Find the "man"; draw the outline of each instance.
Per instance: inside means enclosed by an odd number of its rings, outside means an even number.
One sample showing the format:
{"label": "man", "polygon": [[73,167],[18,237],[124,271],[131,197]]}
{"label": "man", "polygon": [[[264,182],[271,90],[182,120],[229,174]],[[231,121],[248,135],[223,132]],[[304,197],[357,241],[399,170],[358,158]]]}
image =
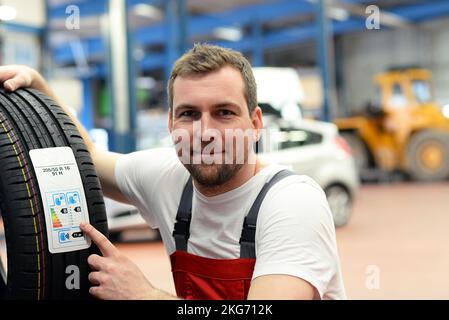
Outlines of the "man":
{"label": "man", "polygon": [[[101,249],[103,256],[93,255],[87,260],[94,271],[89,276],[92,286],[89,292],[96,297],[104,299],[344,299],[345,295],[337,249],[333,221],[324,193],[317,184],[307,177],[291,174],[278,165],[262,163],[249,147],[259,139],[263,126],[261,109],[257,106],[255,82],[249,62],[239,52],[210,45],[197,45],[176,62],[168,84],[169,106],[168,126],[177,145],[176,149],[154,149],[122,155],[96,149],[79,122],[74,119],[86,142],[95,164],[106,196],[137,206],[150,226],[159,229],[172,264],[172,269],[178,298],[153,287],[133,263],[125,257],[102,235],[87,223],[81,227]],[[0,79],[8,91],[22,87],[34,87],[57,100],[39,73],[25,67],[9,66],[0,68]],[[227,139],[229,133],[246,132],[242,139],[235,135]]]}

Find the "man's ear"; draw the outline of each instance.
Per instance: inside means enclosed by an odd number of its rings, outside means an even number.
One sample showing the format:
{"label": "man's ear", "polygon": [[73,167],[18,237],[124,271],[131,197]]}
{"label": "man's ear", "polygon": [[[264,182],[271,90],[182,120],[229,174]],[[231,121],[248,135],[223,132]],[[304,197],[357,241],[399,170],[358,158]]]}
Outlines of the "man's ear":
{"label": "man's ear", "polygon": [[170,134],[172,133],[173,129],[173,115],[172,110],[170,110],[168,116],[168,127]]}
{"label": "man's ear", "polygon": [[260,130],[263,129],[263,118],[262,109],[258,106],[253,110],[251,120],[252,120],[253,130],[254,128],[256,135],[257,133],[257,138],[254,140],[258,141],[260,137]]}

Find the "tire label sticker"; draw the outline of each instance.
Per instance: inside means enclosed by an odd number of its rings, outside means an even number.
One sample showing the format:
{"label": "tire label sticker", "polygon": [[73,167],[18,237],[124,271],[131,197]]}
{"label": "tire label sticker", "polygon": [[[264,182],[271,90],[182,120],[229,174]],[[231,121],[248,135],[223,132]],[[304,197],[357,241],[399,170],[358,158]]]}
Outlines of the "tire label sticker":
{"label": "tire label sticker", "polygon": [[70,147],[57,147],[53,148],[35,149],[29,151],[30,156],[37,178],[44,210],[47,232],[48,246],[50,253],[60,253],[74,251],[89,248],[91,244],[91,240],[85,237],[79,226],[82,221],[89,222],[87,203],[81,178],[73,151]]}

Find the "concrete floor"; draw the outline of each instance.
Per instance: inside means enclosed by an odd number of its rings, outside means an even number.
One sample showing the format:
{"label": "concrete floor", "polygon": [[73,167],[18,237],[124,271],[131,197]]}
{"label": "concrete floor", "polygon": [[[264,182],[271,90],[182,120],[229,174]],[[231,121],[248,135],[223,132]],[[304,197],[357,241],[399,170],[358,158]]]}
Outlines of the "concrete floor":
{"label": "concrete floor", "polygon": [[[348,226],[337,231],[337,238],[348,296],[353,299],[449,299],[449,183],[410,183],[406,184],[380,185],[363,186],[356,203],[353,218]],[[378,281],[372,278],[378,274]]]}
{"label": "concrete floor", "polygon": [[[349,299],[449,299],[449,183],[403,183],[387,185],[363,185],[355,204],[353,216],[349,224],[345,227],[337,230],[337,238],[347,292]],[[139,265],[154,285],[174,294],[174,288],[171,276],[169,262],[162,244],[157,243],[118,244],[119,248]]]}

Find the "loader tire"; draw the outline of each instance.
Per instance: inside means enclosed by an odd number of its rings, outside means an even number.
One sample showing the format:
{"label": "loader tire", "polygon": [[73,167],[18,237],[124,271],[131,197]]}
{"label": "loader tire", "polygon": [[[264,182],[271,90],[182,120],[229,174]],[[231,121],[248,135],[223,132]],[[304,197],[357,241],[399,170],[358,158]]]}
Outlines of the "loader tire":
{"label": "loader tire", "polygon": [[[108,229],[102,190],[90,155],[80,134],[68,115],[50,99],[38,91],[30,89],[20,89],[11,94],[0,88],[0,207],[4,228],[4,238],[6,243],[7,261],[6,279],[0,275],[0,298],[33,300],[52,299],[65,300],[90,298],[88,275],[90,271],[87,261],[88,256],[93,253],[99,254],[98,248],[92,243],[89,249],[53,254],[49,252],[43,205],[35,172],[31,164],[29,151],[34,149],[69,146],[73,150],[83,185],[87,203],[90,223],[106,236]],[[77,267],[79,272],[79,280],[73,279],[72,285],[67,285],[68,277],[72,274],[73,266]],[[4,263],[0,260],[0,266]]]}
{"label": "loader tire", "polygon": [[363,141],[358,134],[350,132],[343,132],[339,134],[343,137],[350,147],[352,151],[354,159],[359,175],[361,175],[369,168],[370,164],[370,156],[367,147]]}
{"label": "loader tire", "polygon": [[407,164],[409,173],[415,180],[426,181],[436,181],[445,179],[449,177],[449,134],[434,130],[427,130],[414,134],[411,138],[407,150]]}

